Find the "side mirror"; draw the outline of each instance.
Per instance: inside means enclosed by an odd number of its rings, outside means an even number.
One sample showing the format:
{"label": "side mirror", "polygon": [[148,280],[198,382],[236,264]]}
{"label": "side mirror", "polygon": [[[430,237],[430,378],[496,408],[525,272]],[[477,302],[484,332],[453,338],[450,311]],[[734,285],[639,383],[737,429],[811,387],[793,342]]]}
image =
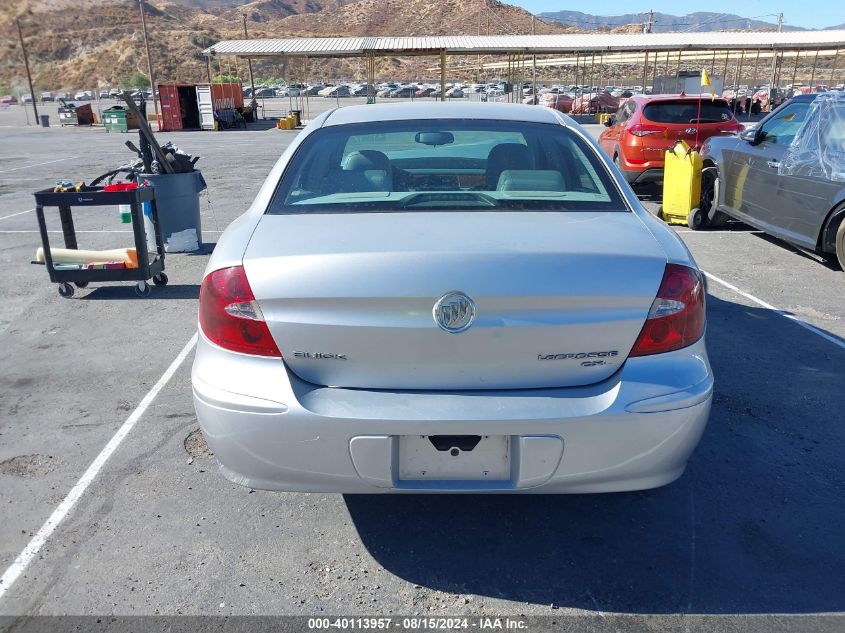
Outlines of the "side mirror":
{"label": "side mirror", "polygon": [[759,130],[755,127],[753,128],[747,129],[739,134],[739,138],[753,145],[758,142],[758,136]]}
{"label": "side mirror", "polygon": [[612,127],[615,123],[615,118],[609,118],[604,121],[604,126],[607,127]]}

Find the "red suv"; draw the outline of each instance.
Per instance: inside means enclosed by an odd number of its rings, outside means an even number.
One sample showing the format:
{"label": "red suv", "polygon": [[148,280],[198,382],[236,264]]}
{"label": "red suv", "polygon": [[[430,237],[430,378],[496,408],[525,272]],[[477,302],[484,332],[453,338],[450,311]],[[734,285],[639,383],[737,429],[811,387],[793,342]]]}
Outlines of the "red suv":
{"label": "red suv", "polygon": [[619,109],[615,117],[605,123],[606,128],[599,137],[599,143],[605,152],[610,156],[630,184],[663,180],[664,152],[673,146],[676,140],[683,140],[698,150],[707,138],[719,135],[735,135],[745,128],[734,117],[727,102],[722,99],[711,100],[710,95],[706,95],[701,98],[699,117],[699,96],[676,95],[636,95],[627,100]]}

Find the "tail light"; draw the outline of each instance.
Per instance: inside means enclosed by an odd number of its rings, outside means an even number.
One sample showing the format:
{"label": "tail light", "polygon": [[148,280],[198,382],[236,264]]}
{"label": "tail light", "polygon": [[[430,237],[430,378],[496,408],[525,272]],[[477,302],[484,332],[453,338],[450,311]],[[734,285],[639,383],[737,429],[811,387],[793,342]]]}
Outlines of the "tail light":
{"label": "tail light", "polygon": [[628,131],[635,136],[640,137],[655,134],[664,134],[667,128],[661,126],[637,123],[628,128]]}
{"label": "tail light", "polygon": [[282,355],[271,335],[259,306],[250,287],[243,266],[236,266],[215,271],[207,275],[201,285],[199,296],[199,323],[204,334],[212,342],[225,349],[246,354],[281,358]]}
{"label": "tail light", "polygon": [[702,336],[706,322],[705,309],[705,293],[702,277],[699,271],[681,265],[667,264],[657,295],[651,307],[645,324],[629,356],[642,356],[667,352],[683,348],[695,342]]}

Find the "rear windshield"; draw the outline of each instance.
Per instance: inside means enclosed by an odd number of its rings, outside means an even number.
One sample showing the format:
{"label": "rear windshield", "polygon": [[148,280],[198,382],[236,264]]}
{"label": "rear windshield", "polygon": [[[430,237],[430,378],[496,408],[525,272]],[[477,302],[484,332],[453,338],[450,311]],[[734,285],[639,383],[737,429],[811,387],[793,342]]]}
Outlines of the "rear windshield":
{"label": "rear windshield", "polygon": [[269,205],[268,213],[329,213],[431,210],[627,210],[613,181],[591,147],[570,130],[560,125],[488,120],[458,120],[444,119],[377,122],[324,127],[310,135],[294,154]]}
{"label": "rear windshield", "polygon": [[[695,123],[699,118],[699,102],[695,100],[678,100],[676,101],[661,101],[645,105],[643,115],[650,121],[658,123],[680,124]],[[729,121],[733,118],[730,108],[725,101],[710,101],[709,97],[705,97],[700,103],[700,123],[718,123]]]}

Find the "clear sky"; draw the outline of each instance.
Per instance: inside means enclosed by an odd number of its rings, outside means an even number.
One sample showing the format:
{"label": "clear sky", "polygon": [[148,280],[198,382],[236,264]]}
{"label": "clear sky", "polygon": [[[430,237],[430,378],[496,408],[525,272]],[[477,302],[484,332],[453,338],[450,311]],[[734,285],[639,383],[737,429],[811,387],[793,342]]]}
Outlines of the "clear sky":
{"label": "clear sky", "polygon": [[598,15],[616,15],[632,13],[645,12],[651,9],[657,12],[679,15],[700,11],[730,13],[744,17],[776,22],[776,17],[758,17],[767,14],[784,13],[784,23],[807,28],[822,28],[845,23],[845,3],[840,0],[760,0],[708,0],[708,2],[692,2],[687,0],[603,0],[591,6],[562,0],[504,0],[535,13],[569,10]]}

